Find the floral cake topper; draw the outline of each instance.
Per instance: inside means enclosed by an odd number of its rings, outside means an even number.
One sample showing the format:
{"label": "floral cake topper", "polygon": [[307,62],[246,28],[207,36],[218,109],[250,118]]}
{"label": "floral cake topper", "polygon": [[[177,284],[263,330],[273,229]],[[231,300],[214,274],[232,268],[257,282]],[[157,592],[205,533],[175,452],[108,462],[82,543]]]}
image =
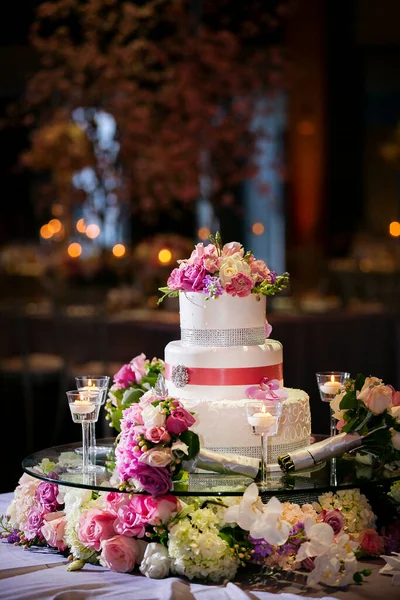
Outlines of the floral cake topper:
{"label": "floral cake topper", "polygon": [[177,260],[179,265],[170,274],[166,287],[158,288],[164,295],[158,300],[158,304],[167,296],[177,296],[180,291],[204,293],[207,298],[216,299],[224,293],[234,296],[243,297],[253,294],[273,295],[288,286],[289,276],[287,272],[280,275],[270,269],[264,261],[255,258],[252,251],[245,251],[243,245],[235,241],[223,244],[219,232],[209,237],[210,242],[207,246],[202,243],[197,244],[188,259]]}
{"label": "floral cake topper", "polygon": [[246,394],[249,399],[274,401],[272,400],[282,400],[288,398],[288,391],[280,385],[279,380],[275,379],[270,379],[267,377],[263,377],[259,385],[250,386],[250,387],[246,389]]}

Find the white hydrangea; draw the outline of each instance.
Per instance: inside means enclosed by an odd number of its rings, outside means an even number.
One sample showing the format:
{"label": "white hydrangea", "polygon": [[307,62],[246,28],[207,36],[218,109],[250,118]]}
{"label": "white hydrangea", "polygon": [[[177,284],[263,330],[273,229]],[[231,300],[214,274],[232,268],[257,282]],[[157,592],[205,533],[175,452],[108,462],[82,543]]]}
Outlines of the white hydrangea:
{"label": "white hydrangea", "polygon": [[27,521],[29,511],[32,506],[36,504],[35,493],[40,482],[40,480],[23,473],[14,492],[13,500],[7,508],[6,513],[10,518],[10,525],[15,528],[22,530]]}
{"label": "white hydrangea", "polygon": [[205,508],[192,510],[187,516],[177,522],[170,530],[168,546],[171,563],[171,570],[175,573],[186,576],[190,579],[197,578],[207,578],[212,581],[217,582],[224,579],[232,579],[235,575],[240,561],[233,555],[229,546],[218,534],[221,521],[220,511],[224,510],[219,507]]}
{"label": "white hydrangea", "polygon": [[64,495],[65,511],[68,516],[65,532],[65,538],[67,546],[69,547],[72,555],[77,559],[81,559],[89,562],[94,556],[93,550],[89,549],[82,544],[79,539],[77,534],[78,526],[82,512],[87,510],[91,507],[96,506],[96,500],[92,500],[92,491],[78,488],[71,488],[63,487],[62,491]]}
{"label": "white hydrangea", "polygon": [[328,492],[319,497],[319,502],[314,504],[314,508],[319,512],[326,510],[339,509],[342,513],[345,520],[345,530],[349,533],[356,533],[369,528],[375,529],[376,516],[373,512],[369,503],[365,495],[361,494],[358,489],[351,489],[347,490],[340,490],[336,493]]}

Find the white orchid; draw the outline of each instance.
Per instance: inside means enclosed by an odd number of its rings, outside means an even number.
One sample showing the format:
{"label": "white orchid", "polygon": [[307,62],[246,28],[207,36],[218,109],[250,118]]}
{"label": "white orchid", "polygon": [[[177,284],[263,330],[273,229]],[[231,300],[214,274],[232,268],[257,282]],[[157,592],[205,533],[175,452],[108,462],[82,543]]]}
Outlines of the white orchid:
{"label": "white orchid", "polygon": [[231,506],[224,512],[224,520],[228,523],[236,523],[244,530],[249,531],[255,520],[262,514],[264,506],[258,494],[258,486],[253,482],[246,490],[239,504]]}
{"label": "white orchid", "polygon": [[297,556],[297,562],[301,562],[307,558],[312,558],[317,557],[326,552],[333,543],[334,539],[334,532],[331,526],[326,523],[315,523],[312,518],[306,518],[304,523],[305,533],[309,541],[304,542],[300,547]]}
{"label": "white orchid", "polygon": [[290,523],[282,519],[282,506],[280,502],[276,497],[272,497],[265,506],[261,515],[257,516],[250,529],[250,536],[256,539],[263,539],[270,544],[274,546],[280,546],[286,542],[292,527]]}
{"label": "white orchid", "polygon": [[354,556],[348,560],[342,561],[335,555],[336,545],[333,545],[327,552],[315,558],[314,569],[308,574],[307,581],[309,585],[320,583],[330,586],[337,587],[345,586],[351,583],[354,575],[357,571],[358,566],[357,561]]}

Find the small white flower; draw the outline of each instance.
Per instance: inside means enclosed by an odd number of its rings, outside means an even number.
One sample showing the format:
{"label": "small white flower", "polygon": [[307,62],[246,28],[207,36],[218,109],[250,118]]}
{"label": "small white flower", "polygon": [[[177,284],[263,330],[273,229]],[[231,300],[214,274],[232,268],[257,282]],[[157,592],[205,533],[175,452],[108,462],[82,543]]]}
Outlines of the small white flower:
{"label": "small white flower", "polygon": [[168,550],[162,545],[158,543],[149,543],[146,548],[143,559],[138,570],[148,578],[160,579],[167,577],[169,573],[171,560],[168,555]]}
{"label": "small white flower", "polygon": [[150,427],[154,426],[157,427],[164,426],[166,419],[166,417],[160,404],[153,406],[152,404],[148,404],[143,408],[142,415],[143,422],[145,427]]}
{"label": "small white flower", "polygon": [[244,530],[249,531],[253,523],[263,512],[263,505],[261,500],[258,495],[258,486],[253,482],[246,490],[239,504],[229,507],[224,514],[224,520],[228,523],[236,523]]}
{"label": "small white flower", "polygon": [[171,452],[176,453],[180,456],[184,454],[188,455],[188,447],[183,441],[177,440],[177,441],[173,443],[171,447]]}
{"label": "small white flower", "polygon": [[274,546],[280,546],[287,541],[291,528],[291,524],[288,522],[282,519],[282,506],[280,502],[276,497],[272,497],[264,508],[262,514],[258,516],[251,526],[250,531],[251,537],[258,539],[262,538],[270,544]]}

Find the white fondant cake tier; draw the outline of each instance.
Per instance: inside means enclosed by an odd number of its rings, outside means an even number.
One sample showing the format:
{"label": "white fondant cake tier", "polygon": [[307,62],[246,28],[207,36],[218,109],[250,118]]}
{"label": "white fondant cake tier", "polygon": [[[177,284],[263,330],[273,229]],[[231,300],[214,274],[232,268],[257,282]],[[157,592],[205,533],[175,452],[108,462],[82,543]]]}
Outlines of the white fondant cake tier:
{"label": "white fondant cake tier", "polygon": [[[251,428],[247,421],[246,409],[247,399],[237,400],[228,399],[210,402],[206,398],[193,400],[181,397],[182,402],[188,410],[195,412],[196,422],[192,429],[199,434],[202,447],[221,452],[235,453],[255,457],[260,457],[260,438],[251,433]],[[275,463],[278,456],[308,445],[310,441],[311,429],[311,419],[309,401],[309,396],[302,390],[286,388],[290,396],[283,403],[283,408],[277,435],[268,439],[269,456],[267,461]]]}
{"label": "white fondant cake tier", "polygon": [[216,298],[208,298],[204,293],[190,292],[179,292],[181,340],[185,345],[202,346],[237,346],[263,343],[265,336],[266,302],[266,297],[260,294],[251,294],[242,298],[224,293]]}
{"label": "white fondant cake tier", "polygon": [[[172,341],[165,347],[166,381],[169,393],[173,396],[189,399],[204,399],[208,401],[222,400],[228,398],[232,400],[238,400],[246,398],[246,389],[251,385],[257,385],[263,377],[276,378],[283,384],[282,368],[283,354],[281,342],[268,339],[263,345],[226,347],[206,347],[186,346],[180,341]],[[186,369],[188,377],[188,383],[182,387],[174,385],[174,368],[180,365]]]}

